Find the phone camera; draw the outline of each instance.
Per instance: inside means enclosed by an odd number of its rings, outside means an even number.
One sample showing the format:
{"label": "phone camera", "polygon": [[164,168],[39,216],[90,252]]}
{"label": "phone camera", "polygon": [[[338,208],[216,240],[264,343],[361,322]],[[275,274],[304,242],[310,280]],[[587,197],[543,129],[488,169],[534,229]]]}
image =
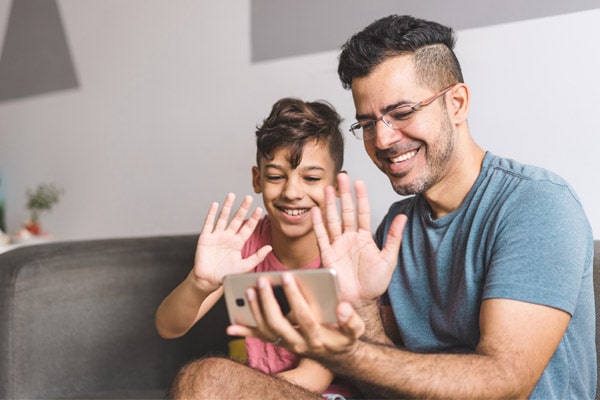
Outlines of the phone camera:
{"label": "phone camera", "polygon": [[237,306],[242,307],[245,305],[245,302],[243,298],[237,298],[235,301]]}

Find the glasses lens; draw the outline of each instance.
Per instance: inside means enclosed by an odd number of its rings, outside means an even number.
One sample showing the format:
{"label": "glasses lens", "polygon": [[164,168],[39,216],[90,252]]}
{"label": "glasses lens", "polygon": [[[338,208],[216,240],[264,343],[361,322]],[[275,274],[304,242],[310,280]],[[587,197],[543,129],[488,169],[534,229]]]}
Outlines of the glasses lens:
{"label": "glasses lens", "polygon": [[410,118],[414,111],[411,107],[401,107],[391,111],[387,114],[387,118],[383,118],[386,120],[388,126],[390,126],[395,129],[399,129],[403,126],[403,122]]}
{"label": "glasses lens", "polygon": [[358,123],[353,123],[355,124],[351,125],[350,130],[355,137],[360,140],[362,140],[364,135],[364,132],[362,126]]}

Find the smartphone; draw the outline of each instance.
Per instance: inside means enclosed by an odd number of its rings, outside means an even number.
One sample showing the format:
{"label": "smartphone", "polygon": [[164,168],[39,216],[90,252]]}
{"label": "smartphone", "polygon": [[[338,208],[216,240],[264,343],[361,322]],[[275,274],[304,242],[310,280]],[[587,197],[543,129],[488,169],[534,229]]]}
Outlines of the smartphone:
{"label": "smartphone", "polygon": [[[247,288],[256,287],[258,278],[263,276],[268,278],[273,288],[274,294],[284,315],[289,314],[291,310],[283,290],[281,278],[282,271],[247,273],[227,275],[223,282],[226,306],[231,324],[237,324],[255,327],[256,323],[248,304],[245,293]],[[305,270],[290,270],[294,277],[300,290],[311,308],[321,323],[337,323],[336,308],[340,300],[340,294],[336,271],[328,268]]]}

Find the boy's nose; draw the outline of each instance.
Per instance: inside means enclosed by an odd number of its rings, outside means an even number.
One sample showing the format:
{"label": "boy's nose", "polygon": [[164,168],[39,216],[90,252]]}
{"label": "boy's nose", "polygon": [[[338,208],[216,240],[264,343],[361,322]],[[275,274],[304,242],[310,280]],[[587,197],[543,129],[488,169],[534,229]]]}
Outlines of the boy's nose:
{"label": "boy's nose", "polygon": [[299,184],[293,180],[289,180],[284,186],[282,191],[282,195],[286,198],[289,199],[293,199],[300,198],[302,194],[301,188]]}

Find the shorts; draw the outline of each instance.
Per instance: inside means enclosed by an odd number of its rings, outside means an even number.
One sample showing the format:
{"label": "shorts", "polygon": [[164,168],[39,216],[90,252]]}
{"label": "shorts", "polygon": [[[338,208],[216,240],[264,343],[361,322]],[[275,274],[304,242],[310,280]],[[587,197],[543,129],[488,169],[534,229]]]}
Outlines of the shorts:
{"label": "shorts", "polygon": [[323,394],[321,395],[324,400],[346,400],[346,399],[343,395],[334,393],[326,393],[328,394]]}

